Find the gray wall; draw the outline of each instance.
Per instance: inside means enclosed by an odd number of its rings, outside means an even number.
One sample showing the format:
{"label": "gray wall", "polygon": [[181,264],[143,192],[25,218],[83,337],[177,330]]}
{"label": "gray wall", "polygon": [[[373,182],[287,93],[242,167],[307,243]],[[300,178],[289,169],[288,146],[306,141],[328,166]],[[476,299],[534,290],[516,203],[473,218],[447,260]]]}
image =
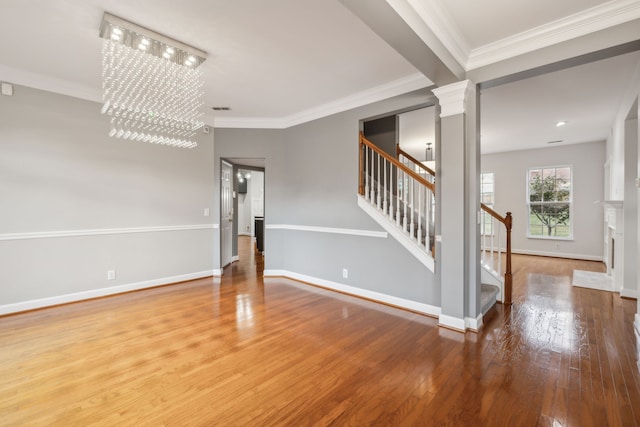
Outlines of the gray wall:
{"label": "gray wall", "polygon": [[[211,272],[213,267],[213,231],[211,218],[204,216],[204,209],[213,207],[213,135],[198,135],[198,148],[187,150],[108,138],[108,119],[99,113],[100,104],[16,85],[13,97],[0,96],[0,270],[3,276],[0,291],[0,306],[130,284]],[[89,235],[74,237],[45,237],[16,240],[16,234],[61,232],[62,236],[83,230]],[[122,234],[122,228],[139,230],[150,227],[190,228],[196,229],[164,230]],[[116,280],[107,281],[106,270],[116,270]]]}
{"label": "gray wall", "polygon": [[[424,104],[431,94],[427,91],[419,91],[282,130],[215,129],[216,157],[265,157],[265,225],[292,225],[382,231],[380,227],[357,206],[356,197],[358,186],[358,133],[360,120],[415,105]],[[284,270],[436,306],[440,306],[440,290],[433,284],[433,275],[398,244],[392,237],[382,238],[281,229],[267,229],[265,241],[265,269]],[[342,278],[342,268],[349,268],[349,278]]]}
{"label": "gray wall", "polygon": [[[483,155],[481,159],[482,172],[495,172],[495,209],[502,214],[510,210],[513,214],[512,247],[514,251],[535,254],[601,260],[603,255],[603,207],[593,203],[604,199],[604,179],[605,145],[604,141],[531,150],[525,150]],[[528,168],[560,165],[572,165],[573,175],[573,240],[552,240],[527,238],[527,209],[526,200]]]}

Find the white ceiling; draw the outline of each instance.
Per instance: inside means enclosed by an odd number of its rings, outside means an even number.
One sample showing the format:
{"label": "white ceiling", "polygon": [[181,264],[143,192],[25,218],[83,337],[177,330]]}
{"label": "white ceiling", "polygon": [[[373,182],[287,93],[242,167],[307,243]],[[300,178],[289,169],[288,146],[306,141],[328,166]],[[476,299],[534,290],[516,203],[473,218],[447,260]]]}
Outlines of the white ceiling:
{"label": "white ceiling", "polygon": [[[633,75],[640,64],[640,51],[607,59],[483,90],[481,94],[481,129],[482,153],[489,153],[546,147],[550,141],[563,141],[552,146],[607,140],[614,120]],[[567,121],[566,126],[556,127],[557,121]]]}
{"label": "white ceiling", "polygon": [[[100,101],[101,40],[98,36],[98,29],[104,10],[207,52],[208,58],[205,64],[205,105],[232,107],[230,112],[207,111],[206,122],[215,126],[264,127],[282,128],[430,85],[430,81],[336,0],[126,0],[0,0],[0,80],[92,100]],[[536,48],[640,17],[640,0],[562,0],[523,0],[471,2],[467,0],[386,0],[392,5],[404,4],[413,8],[464,68],[468,69],[529,51]],[[637,61],[637,57],[622,59],[616,64],[592,68],[590,78],[581,82],[598,82],[590,92],[603,110],[582,112],[577,108],[597,104],[568,92],[573,88],[584,97],[585,86],[575,87],[579,80],[569,74],[551,75],[487,90],[483,95],[483,118],[510,116],[509,120],[483,125],[483,138],[499,147],[508,136],[510,147],[525,140],[517,133],[522,123],[517,119],[545,113],[551,118],[550,104],[567,113],[561,114],[577,126],[580,122],[569,117],[613,117],[611,109]],[[539,90],[542,84],[563,88],[568,95],[545,100]],[[602,132],[580,128],[591,139]],[[538,140],[550,139],[537,124]],[[584,136],[576,135],[565,140],[578,142]],[[602,121],[598,129],[608,126]]]}

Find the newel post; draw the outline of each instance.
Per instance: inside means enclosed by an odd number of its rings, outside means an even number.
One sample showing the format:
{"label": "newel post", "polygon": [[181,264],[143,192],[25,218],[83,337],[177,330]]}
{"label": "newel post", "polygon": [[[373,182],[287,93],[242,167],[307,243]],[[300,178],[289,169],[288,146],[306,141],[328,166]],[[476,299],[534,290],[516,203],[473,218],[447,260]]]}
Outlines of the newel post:
{"label": "newel post", "polygon": [[504,222],[506,229],[506,259],[505,284],[505,298],[504,304],[510,305],[512,302],[512,280],[511,251],[511,241],[512,219],[512,213],[507,211],[506,217]]}

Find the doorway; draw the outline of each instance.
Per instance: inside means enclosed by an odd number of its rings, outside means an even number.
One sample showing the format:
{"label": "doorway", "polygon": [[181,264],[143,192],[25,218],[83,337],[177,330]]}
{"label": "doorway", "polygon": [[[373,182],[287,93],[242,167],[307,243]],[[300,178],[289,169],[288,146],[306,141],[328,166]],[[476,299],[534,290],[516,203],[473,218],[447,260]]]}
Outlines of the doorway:
{"label": "doorway", "polygon": [[222,161],[221,174],[221,193],[220,232],[220,244],[221,262],[220,264],[223,268],[232,262],[233,242],[233,217],[234,213],[233,200],[233,166],[229,163]]}
{"label": "doorway", "polygon": [[[232,269],[236,267],[237,261],[246,262],[247,254],[251,254],[252,259],[260,257],[260,262],[254,263],[261,268],[258,273],[262,274],[264,251],[265,196],[265,158],[223,158],[222,162],[221,191],[221,236],[220,241],[221,249],[221,266],[225,267],[233,263]],[[255,249],[256,257],[252,255]],[[228,175],[229,181],[225,181]]]}

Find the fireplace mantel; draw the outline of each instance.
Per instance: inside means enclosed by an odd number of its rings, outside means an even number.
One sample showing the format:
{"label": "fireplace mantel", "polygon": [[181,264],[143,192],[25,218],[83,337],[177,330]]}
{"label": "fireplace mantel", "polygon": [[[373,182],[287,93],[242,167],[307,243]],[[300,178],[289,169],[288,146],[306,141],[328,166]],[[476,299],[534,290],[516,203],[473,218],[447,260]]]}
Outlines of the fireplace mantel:
{"label": "fireplace mantel", "polygon": [[600,204],[606,207],[609,207],[617,209],[622,209],[623,207],[623,200],[605,200],[601,201],[597,201],[594,203]]}

